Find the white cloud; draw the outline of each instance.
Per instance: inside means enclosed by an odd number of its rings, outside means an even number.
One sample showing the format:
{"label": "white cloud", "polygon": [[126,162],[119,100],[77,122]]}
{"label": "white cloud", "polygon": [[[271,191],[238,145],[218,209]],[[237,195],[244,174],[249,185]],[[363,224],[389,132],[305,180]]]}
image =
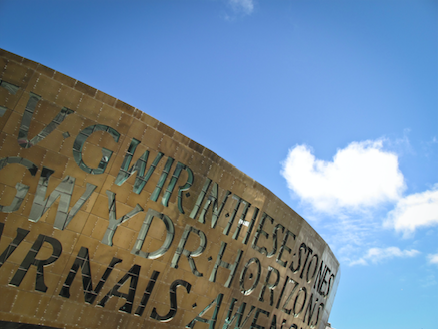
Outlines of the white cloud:
{"label": "white cloud", "polygon": [[413,249],[409,250],[401,250],[397,247],[388,247],[386,248],[370,248],[367,252],[363,257],[356,260],[350,262],[349,266],[358,265],[368,265],[368,262],[375,263],[379,263],[385,260],[388,260],[397,257],[402,258],[413,257],[421,253],[417,250]]}
{"label": "white cloud", "polygon": [[429,263],[432,264],[437,264],[438,266],[438,253],[436,254],[430,254],[428,255]]}
{"label": "white cloud", "polygon": [[367,261],[363,258],[360,258],[360,259],[352,261],[348,264],[351,266],[360,265],[364,265],[362,266],[368,265]]}
{"label": "white cloud", "polygon": [[289,150],[286,160],[282,163],[283,167],[281,173],[285,178],[290,189],[303,201],[309,204],[316,210],[328,213],[334,213],[343,209],[352,211],[363,210],[390,201],[397,201],[405,188],[404,178],[398,167],[398,156],[394,153],[383,150],[383,140],[352,142],[346,148],[338,150],[332,161],[317,160],[307,145],[298,145]]}
{"label": "white cloud", "polygon": [[417,228],[430,226],[438,224],[438,185],[435,185],[434,189],[423,192],[410,195],[399,200],[394,209],[388,213],[388,216],[385,222],[385,226],[393,228],[397,231],[403,232],[404,236],[410,236]]}
{"label": "white cloud", "polygon": [[241,12],[247,15],[249,15],[253,12],[254,8],[254,5],[253,0],[230,0],[228,1],[232,8],[235,12]]}

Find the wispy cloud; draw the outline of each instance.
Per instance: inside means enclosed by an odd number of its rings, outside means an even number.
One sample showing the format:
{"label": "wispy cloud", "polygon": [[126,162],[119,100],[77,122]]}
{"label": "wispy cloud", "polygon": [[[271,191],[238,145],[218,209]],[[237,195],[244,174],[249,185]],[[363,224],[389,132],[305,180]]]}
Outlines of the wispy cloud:
{"label": "wispy cloud", "polygon": [[389,247],[385,248],[370,248],[363,257],[359,258],[360,259],[350,261],[349,266],[358,265],[368,265],[370,262],[375,264],[395,258],[405,258],[414,257],[421,253],[416,249],[406,250],[401,250],[397,247]]}
{"label": "wispy cloud", "polygon": [[385,222],[386,227],[394,228],[395,230],[403,233],[405,237],[411,236],[417,228],[430,226],[438,224],[438,184],[436,184],[433,189],[420,193],[413,194],[403,198],[398,201],[394,209],[388,213],[388,216]]}
{"label": "wispy cloud", "polygon": [[431,274],[424,278],[422,278],[420,279],[421,285],[423,288],[429,288],[429,287],[437,285],[437,281],[436,280],[435,275]]}
{"label": "wispy cloud", "polygon": [[430,264],[434,264],[438,265],[438,253],[436,254],[430,254],[428,255],[428,259]]}
{"label": "wispy cloud", "polygon": [[254,8],[254,4],[253,0],[228,0],[228,2],[231,7],[235,13],[242,13],[246,15],[250,15],[253,12]]}
{"label": "wispy cloud", "polygon": [[358,211],[377,206],[388,201],[397,202],[405,188],[404,178],[399,169],[397,154],[383,150],[383,140],[352,142],[346,148],[338,150],[331,161],[326,161],[315,158],[310,147],[306,145],[298,145],[290,149],[287,157],[283,164],[282,173],[291,191],[306,203],[311,205],[317,211],[332,214],[343,210],[352,211]]}
{"label": "wispy cloud", "polygon": [[247,16],[251,15],[254,11],[254,0],[226,0],[225,2],[227,6],[227,8],[223,14],[223,18],[227,21],[233,21],[240,17]]}

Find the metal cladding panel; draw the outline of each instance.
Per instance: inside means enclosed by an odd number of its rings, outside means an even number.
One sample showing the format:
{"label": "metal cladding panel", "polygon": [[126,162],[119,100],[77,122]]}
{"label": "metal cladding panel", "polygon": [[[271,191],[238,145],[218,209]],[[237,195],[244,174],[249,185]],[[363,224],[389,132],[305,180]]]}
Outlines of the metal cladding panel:
{"label": "metal cladding panel", "polygon": [[21,323],[59,328],[141,328],[194,328],[325,328],[340,278],[339,264],[328,246],[306,221],[265,188],[208,149],[137,109],[104,93],[42,65],[0,49],[0,295],[0,320],[11,325]]}

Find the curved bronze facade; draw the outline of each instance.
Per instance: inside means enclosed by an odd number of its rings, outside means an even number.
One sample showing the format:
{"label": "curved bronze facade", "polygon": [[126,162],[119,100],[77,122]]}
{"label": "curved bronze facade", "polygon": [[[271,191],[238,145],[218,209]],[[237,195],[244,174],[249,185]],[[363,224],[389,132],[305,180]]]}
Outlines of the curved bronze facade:
{"label": "curved bronze facade", "polygon": [[328,246],[307,222],[269,191],[208,149],[137,109],[100,91],[35,62],[0,50],[0,235],[0,320],[17,323],[37,324],[60,328],[170,328],[325,328],[340,277],[338,262]]}

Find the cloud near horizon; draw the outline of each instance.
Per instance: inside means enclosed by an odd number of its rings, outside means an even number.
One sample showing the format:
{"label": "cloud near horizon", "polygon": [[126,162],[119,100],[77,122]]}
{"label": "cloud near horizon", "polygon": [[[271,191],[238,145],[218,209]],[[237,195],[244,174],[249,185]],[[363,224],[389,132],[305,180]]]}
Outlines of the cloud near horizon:
{"label": "cloud near horizon", "polygon": [[438,224],[438,184],[436,184],[433,189],[420,193],[412,194],[401,199],[397,203],[394,209],[388,213],[388,216],[384,224],[387,227],[393,228],[397,231],[403,233],[404,237],[411,236],[418,227],[426,227]]}
{"label": "cloud near horizon", "polygon": [[373,141],[352,142],[346,148],[338,150],[331,161],[326,161],[315,158],[310,147],[306,145],[297,145],[290,150],[286,159],[282,164],[282,169],[281,173],[287,182],[289,189],[303,201],[312,206],[314,210],[331,214],[342,210],[353,211],[359,211],[374,207],[386,202],[395,202],[400,199],[405,187],[404,177],[399,168],[397,154],[383,150],[383,139]]}
{"label": "cloud near horizon", "polygon": [[416,249],[408,250],[401,250],[397,247],[388,247],[386,248],[370,248],[365,255],[357,260],[350,262],[349,266],[360,265],[368,265],[370,262],[376,264],[381,262],[387,260],[398,257],[399,258],[403,258],[414,257],[421,253]]}

